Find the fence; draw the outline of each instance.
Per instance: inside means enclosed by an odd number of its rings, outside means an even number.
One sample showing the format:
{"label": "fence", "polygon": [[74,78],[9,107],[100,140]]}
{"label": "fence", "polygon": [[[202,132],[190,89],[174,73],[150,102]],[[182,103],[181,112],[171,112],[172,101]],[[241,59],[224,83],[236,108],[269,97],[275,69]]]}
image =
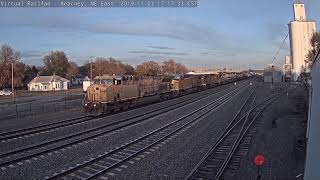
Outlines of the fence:
{"label": "fence", "polygon": [[28,116],[33,115],[51,113],[68,110],[69,109],[81,108],[83,100],[84,99],[72,99],[70,100],[53,101],[49,102],[32,102],[20,104],[11,104],[1,105],[0,108],[0,120],[12,118],[19,118]]}

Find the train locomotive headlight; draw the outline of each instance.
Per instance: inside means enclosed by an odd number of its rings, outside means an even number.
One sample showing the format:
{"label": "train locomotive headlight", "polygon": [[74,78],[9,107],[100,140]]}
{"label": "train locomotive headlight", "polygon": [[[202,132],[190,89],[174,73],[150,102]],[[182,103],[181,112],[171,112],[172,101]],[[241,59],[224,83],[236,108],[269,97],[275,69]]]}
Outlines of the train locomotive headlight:
{"label": "train locomotive headlight", "polygon": [[98,105],[94,104],[93,106],[96,107]]}
{"label": "train locomotive headlight", "polygon": [[83,105],[88,106],[87,102],[86,104]]}

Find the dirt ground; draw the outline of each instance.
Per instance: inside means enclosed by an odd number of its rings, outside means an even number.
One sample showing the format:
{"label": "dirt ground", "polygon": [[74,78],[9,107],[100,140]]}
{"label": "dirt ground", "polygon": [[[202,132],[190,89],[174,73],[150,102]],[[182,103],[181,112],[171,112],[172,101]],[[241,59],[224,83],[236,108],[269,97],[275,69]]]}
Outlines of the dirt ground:
{"label": "dirt ground", "polygon": [[307,123],[307,111],[308,113],[307,104],[307,97],[303,87],[297,84],[282,83],[280,84],[265,84],[267,90],[269,89],[275,91],[279,88],[286,88],[289,93],[285,94],[268,109],[262,114],[261,123],[257,128],[256,136],[252,140],[250,149],[246,157],[242,160],[238,175],[235,179],[248,180],[257,180],[258,169],[253,162],[255,156],[259,154],[263,155],[265,158],[265,162],[260,169],[261,180],[294,180],[301,172],[303,175],[305,158],[305,139]]}

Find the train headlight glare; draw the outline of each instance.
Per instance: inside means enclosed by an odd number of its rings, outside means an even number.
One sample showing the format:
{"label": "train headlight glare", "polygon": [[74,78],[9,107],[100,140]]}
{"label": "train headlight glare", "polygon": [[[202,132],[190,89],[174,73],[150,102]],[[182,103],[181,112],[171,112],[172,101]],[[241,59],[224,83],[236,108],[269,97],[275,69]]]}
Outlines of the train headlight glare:
{"label": "train headlight glare", "polygon": [[87,106],[87,104],[84,105]]}
{"label": "train headlight glare", "polygon": [[95,107],[96,107],[96,104],[92,105]]}

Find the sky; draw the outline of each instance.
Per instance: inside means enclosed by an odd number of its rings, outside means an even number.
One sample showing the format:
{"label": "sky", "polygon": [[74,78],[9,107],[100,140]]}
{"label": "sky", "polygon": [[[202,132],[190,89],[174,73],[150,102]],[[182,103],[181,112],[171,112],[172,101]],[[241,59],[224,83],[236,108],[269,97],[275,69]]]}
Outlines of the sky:
{"label": "sky", "polygon": [[[0,44],[7,44],[22,54],[22,61],[27,64],[42,65],[42,58],[51,51],[65,51],[69,60],[81,65],[88,61],[92,57],[113,57],[134,66],[148,60],[154,60],[160,62],[169,59],[173,59],[190,67],[204,67],[217,68],[224,67],[236,69],[261,69],[271,63],[274,55],[281,44],[288,31],[287,24],[293,19],[292,0],[199,0],[197,8],[0,8]],[[320,23],[320,0],[305,0],[308,18]],[[289,44],[287,40],[274,64],[283,65],[284,55],[289,53]]]}

